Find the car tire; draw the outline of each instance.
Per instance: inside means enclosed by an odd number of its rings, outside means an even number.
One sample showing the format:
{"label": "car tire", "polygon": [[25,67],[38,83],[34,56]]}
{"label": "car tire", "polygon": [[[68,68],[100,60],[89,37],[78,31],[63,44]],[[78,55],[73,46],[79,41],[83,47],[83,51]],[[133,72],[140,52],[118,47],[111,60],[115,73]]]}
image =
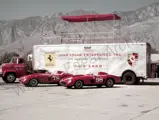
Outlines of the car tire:
{"label": "car tire", "polygon": [[4,82],[9,83],[14,83],[16,80],[16,75],[13,73],[7,73],[3,79]]}
{"label": "car tire", "polygon": [[136,76],[133,72],[129,71],[125,73],[124,72],[123,78],[122,76],[124,84],[129,85],[134,85],[135,84],[137,79],[136,80]]}
{"label": "car tire", "polygon": [[112,78],[108,78],[105,83],[106,87],[111,88],[114,86],[114,80]]}
{"label": "car tire", "polygon": [[38,80],[36,79],[31,79],[29,83],[29,86],[32,87],[36,87],[38,84]]}
{"label": "car tire", "polygon": [[81,89],[83,86],[83,82],[79,80],[77,82],[76,80],[74,87],[77,89]]}

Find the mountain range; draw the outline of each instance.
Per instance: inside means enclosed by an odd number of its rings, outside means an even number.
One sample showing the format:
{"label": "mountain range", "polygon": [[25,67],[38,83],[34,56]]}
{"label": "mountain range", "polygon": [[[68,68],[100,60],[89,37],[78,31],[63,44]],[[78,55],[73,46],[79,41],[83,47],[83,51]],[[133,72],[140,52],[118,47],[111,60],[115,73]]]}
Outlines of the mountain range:
{"label": "mountain range", "polygon": [[52,15],[43,17],[39,16],[33,16],[22,19],[10,20],[0,20],[0,53],[1,55],[6,52],[16,52],[20,54],[24,54],[31,50],[33,45],[38,44],[44,44],[46,41],[48,44],[65,43],[88,43],[119,42],[145,41],[149,42],[154,49],[159,50],[159,33],[158,35],[159,29],[159,3],[152,3],[152,4],[145,6],[135,10],[127,11],[115,11],[113,12],[121,17],[121,20],[115,21],[103,21],[99,22],[79,23],[69,23],[61,19],[60,16],[65,15],[72,15],[95,14],[100,14],[93,11],[76,10],[68,13],[60,12]]}

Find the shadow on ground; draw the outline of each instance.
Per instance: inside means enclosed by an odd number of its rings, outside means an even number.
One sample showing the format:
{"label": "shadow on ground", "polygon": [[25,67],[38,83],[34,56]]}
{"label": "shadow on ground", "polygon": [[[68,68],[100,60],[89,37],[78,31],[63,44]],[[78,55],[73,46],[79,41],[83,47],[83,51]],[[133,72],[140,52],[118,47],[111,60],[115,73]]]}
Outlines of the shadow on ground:
{"label": "shadow on ground", "polygon": [[0,82],[0,85],[10,85],[19,84],[19,82],[9,83]]}
{"label": "shadow on ground", "polygon": [[40,84],[36,87],[61,87],[56,84]]}
{"label": "shadow on ground", "polygon": [[[149,82],[145,81],[147,82],[140,82],[139,84],[135,85],[132,86],[138,86],[142,85],[143,87],[143,85],[150,86],[158,86],[159,84],[159,82]],[[56,84],[40,84],[36,87],[63,87]],[[4,86],[15,85],[19,84],[19,82],[9,83],[0,82],[0,86]],[[87,87],[83,87],[83,89],[102,89],[107,87],[102,86],[104,87],[98,88],[95,86],[89,86]],[[126,85],[123,83],[118,83],[115,85]],[[115,86],[112,88],[121,88],[121,86]]]}
{"label": "shadow on ground", "polygon": [[[132,85],[135,86],[144,85],[151,86],[155,86],[159,85],[159,81],[157,82],[152,82],[154,81],[148,82],[147,81],[143,82],[142,81],[136,85]],[[116,83],[119,85],[125,85],[125,84],[121,82],[122,83]]]}
{"label": "shadow on ground", "polygon": [[137,85],[144,85],[155,86],[159,85],[159,82],[141,82]]}
{"label": "shadow on ground", "polygon": [[[115,86],[111,88],[104,87],[104,86],[100,88],[99,88],[95,86],[87,86],[89,87],[86,86],[81,89],[111,89],[118,88],[122,88],[122,86]],[[73,87],[71,88],[65,88],[68,89],[78,90],[80,89],[76,89]],[[123,87],[124,87],[124,86],[123,85]]]}

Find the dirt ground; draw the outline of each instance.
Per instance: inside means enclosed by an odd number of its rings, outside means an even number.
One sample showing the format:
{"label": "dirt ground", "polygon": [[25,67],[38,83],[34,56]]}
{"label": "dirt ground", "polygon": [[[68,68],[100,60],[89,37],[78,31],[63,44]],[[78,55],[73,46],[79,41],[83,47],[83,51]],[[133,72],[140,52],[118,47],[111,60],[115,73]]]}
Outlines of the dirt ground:
{"label": "dirt ground", "polygon": [[11,84],[6,84],[0,81],[0,120],[69,120],[97,120],[101,119],[106,120],[159,120],[159,78],[154,80],[149,80],[146,82],[139,85],[132,85],[132,86],[120,84],[115,85],[113,88],[107,88],[85,87],[82,89],[67,89],[61,86],[53,85],[40,85],[34,88],[25,87],[19,83]]}

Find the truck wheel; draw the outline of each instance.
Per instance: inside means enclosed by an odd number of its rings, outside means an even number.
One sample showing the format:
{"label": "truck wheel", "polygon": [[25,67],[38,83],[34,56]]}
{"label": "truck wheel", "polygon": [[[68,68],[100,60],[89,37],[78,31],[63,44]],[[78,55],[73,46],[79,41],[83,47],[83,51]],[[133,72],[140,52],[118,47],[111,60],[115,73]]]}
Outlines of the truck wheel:
{"label": "truck wheel", "polygon": [[105,83],[106,87],[110,88],[114,86],[114,80],[110,78],[108,78]]}
{"label": "truck wheel", "polygon": [[7,73],[3,80],[5,81],[3,82],[10,83],[14,83],[16,79],[16,75],[12,73]]}
{"label": "truck wheel", "polygon": [[136,75],[132,72],[126,72],[126,74],[125,72],[123,76],[122,79],[123,77],[123,82],[128,85],[134,85],[136,81]]}
{"label": "truck wheel", "polygon": [[75,86],[76,89],[79,89],[83,87],[83,82],[79,80],[77,81],[76,81],[74,86]]}
{"label": "truck wheel", "polygon": [[38,80],[36,79],[31,79],[29,83],[29,86],[34,87],[36,87],[38,84]]}

